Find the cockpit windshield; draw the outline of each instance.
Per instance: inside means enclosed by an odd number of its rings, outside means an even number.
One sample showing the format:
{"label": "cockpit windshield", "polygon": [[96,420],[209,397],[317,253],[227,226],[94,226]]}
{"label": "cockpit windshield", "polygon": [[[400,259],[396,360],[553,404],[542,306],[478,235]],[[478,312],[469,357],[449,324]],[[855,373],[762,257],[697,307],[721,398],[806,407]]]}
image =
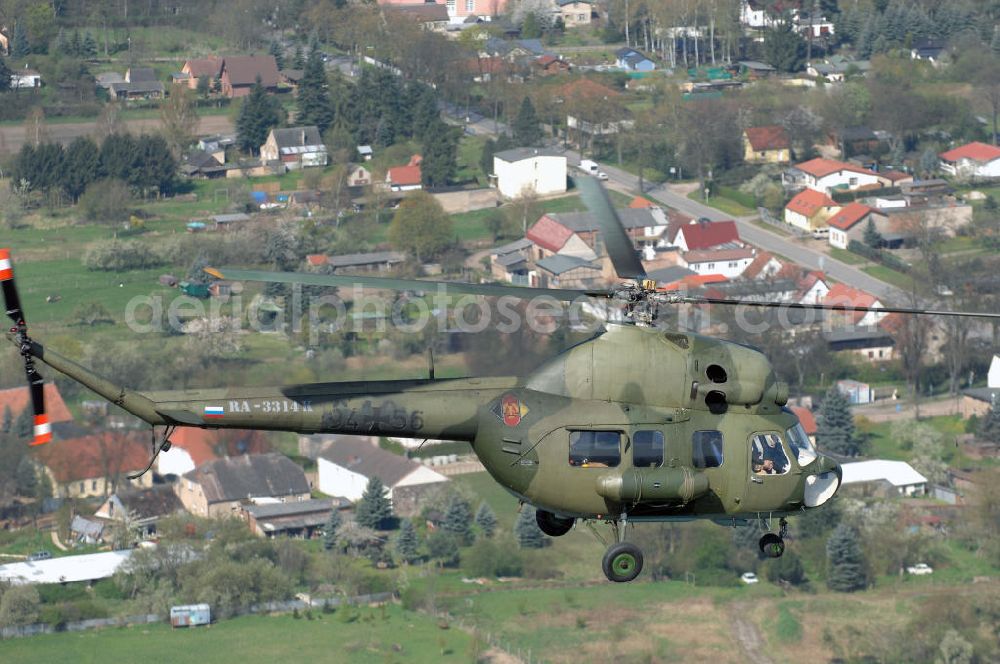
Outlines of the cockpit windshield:
{"label": "cockpit windshield", "polygon": [[786,437],[789,443],[792,452],[797,458],[798,463],[800,467],[806,466],[817,458],[817,454],[813,445],[801,424],[797,422],[793,427],[789,428],[786,433]]}

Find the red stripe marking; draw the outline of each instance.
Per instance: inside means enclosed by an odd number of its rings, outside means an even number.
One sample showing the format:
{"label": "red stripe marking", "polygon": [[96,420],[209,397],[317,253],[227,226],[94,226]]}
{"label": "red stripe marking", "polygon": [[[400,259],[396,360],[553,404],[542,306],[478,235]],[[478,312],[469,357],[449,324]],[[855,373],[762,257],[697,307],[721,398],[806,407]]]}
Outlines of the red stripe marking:
{"label": "red stripe marking", "polygon": [[42,434],[43,435],[36,436],[32,443],[30,443],[30,446],[36,446],[48,443],[52,440],[52,433]]}

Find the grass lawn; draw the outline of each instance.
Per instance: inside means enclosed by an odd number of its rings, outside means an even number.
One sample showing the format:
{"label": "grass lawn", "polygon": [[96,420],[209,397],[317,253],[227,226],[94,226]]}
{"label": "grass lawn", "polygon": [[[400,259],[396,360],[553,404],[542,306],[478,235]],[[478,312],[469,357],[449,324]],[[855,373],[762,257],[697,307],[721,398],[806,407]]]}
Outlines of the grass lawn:
{"label": "grass lawn", "polygon": [[738,217],[753,215],[757,212],[730,199],[720,196],[711,196],[707,200],[703,200],[700,191],[694,191],[688,194],[689,199],[696,201],[717,209],[727,214]]}
{"label": "grass lawn", "polygon": [[274,616],[251,616],[219,622],[210,626],[175,630],[164,624],[118,629],[47,635],[6,641],[0,648],[5,664],[36,662],[85,664],[89,662],[133,661],[139,652],[145,661],[202,664],[206,662],[269,663],[283,661],[369,662],[468,662],[471,636],[462,630],[445,628],[430,616],[406,611],[397,606],[342,608],[330,615],[313,609],[313,620],[286,615]]}
{"label": "grass lawn", "polygon": [[876,278],[886,282],[901,289],[906,290],[912,288],[912,280],[909,276],[881,265],[875,265],[862,268],[864,272]]}
{"label": "grass lawn", "polygon": [[849,265],[857,265],[869,262],[866,258],[852,252],[831,246],[830,251],[830,256],[835,259]]}
{"label": "grass lawn", "polygon": [[487,179],[480,166],[483,145],[486,141],[486,137],[463,135],[459,144],[457,157],[458,167],[455,180],[462,182],[475,179],[481,186],[488,186]]}
{"label": "grass lawn", "polygon": [[[505,212],[505,208],[500,208],[489,208],[451,215],[454,230],[457,237],[463,241],[471,241],[493,238],[485,223],[492,215]],[[580,211],[586,209],[578,195],[573,195],[540,201],[535,209],[538,214]],[[617,192],[611,191],[612,199],[614,203],[624,205],[631,199]],[[529,228],[538,218],[533,212],[526,221]],[[620,199],[628,199],[623,204]]]}

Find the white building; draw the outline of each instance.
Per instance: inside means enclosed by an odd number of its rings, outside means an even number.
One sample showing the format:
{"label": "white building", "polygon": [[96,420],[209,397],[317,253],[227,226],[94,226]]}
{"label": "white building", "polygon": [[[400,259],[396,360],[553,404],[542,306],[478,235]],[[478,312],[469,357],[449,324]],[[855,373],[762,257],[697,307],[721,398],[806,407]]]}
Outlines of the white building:
{"label": "white building", "polygon": [[992,359],[988,373],[988,388],[993,389],[1000,388],[1000,355],[994,355]]}
{"label": "white building", "polygon": [[973,142],[939,154],[940,166],[943,171],[953,176],[963,178],[993,178],[1000,177],[1000,147],[978,142]]}
{"label": "white building", "polygon": [[890,180],[872,171],[847,163],[825,158],[817,158],[796,165],[788,169],[783,175],[783,183],[788,186],[804,186],[826,194],[841,190],[855,190],[865,188],[875,188],[893,185]]}
{"label": "white building", "polygon": [[906,496],[923,495],[926,491],[927,479],[904,461],[876,460],[842,463],[842,486],[870,484],[889,486],[891,494]]}
{"label": "white building", "polygon": [[10,77],[10,85],[11,89],[28,89],[41,87],[42,82],[40,73],[27,67],[21,70],[15,70]]}
{"label": "white building", "polygon": [[417,462],[384,450],[362,439],[351,437],[341,437],[319,455],[318,461],[318,488],[322,493],[355,501],[360,500],[371,477],[377,477],[385,485],[390,501],[399,488],[433,484],[448,481],[446,477]]}
{"label": "white building", "polygon": [[679,264],[701,275],[717,274],[730,278],[739,277],[754,260],[754,251],[747,247],[721,249],[690,251],[684,254]]}
{"label": "white building", "polygon": [[510,199],[518,198],[527,192],[540,196],[565,193],[567,189],[567,160],[565,156],[553,150],[542,148],[517,148],[494,154],[493,168],[497,183],[497,187],[503,197]]}

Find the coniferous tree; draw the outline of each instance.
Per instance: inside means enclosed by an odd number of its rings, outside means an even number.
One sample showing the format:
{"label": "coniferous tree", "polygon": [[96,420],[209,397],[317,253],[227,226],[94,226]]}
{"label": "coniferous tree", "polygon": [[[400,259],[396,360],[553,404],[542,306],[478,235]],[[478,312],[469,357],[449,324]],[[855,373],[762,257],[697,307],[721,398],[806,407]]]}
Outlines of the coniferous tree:
{"label": "coniferous tree", "polygon": [[16,490],[19,495],[33,497],[36,495],[38,487],[38,476],[36,468],[31,459],[27,456],[23,456],[18,464],[15,472]]}
{"label": "coniferous tree", "polygon": [[471,526],[472,518],[470,504],[460,496],[454,495],[448,503],[442,525],[442,530],[453,534],[461,545],[470,545],[473,540],[473,534]]}
{"label": "coniferous tree", "polygon": [[497,522],[496,515],[488,503],[482,502],[479,507],[476,514],[475,521],[484,537],[488,538],[492,538],[496,530]]}
{"label": "coniferous tree", "polygon": [[285,67],[283,49],[278,41],[271,41],[269,48],[269,54],[274,57],[278,71],[286,68]]}
{"label": "coniferous tree", "polygon": [[995,442],[1000,442],[1000,399],[994,399],[990,409],[981,420],[977,432],[978,437],[986,441]]}
{"label": "coniferous tree", "polygon": [[524,505],[514,526],[514,533],[521,548],[543,548],[549,543],[549,539],[541,530],[538,526],[535,515],[535,508],[527,505]]}
{"label": "coniferous tree", "polygon": [[836,454],[844,456],[857,456],[861,451],[861,444],[856,432],[853,418],[847,398],[834,386],[826,394],[820,408],[817,431],[817,442],[825,449]]}
{"label": "coniferous tree", "polygon": [[70,38],[66,49],[67,53],[75,57],[79,57],[82,52],[83,46],[79,30],[75,30]]}
{"label": "coniferous tree", "polygon": [[436,97],[433,90],[428,86],[421,83],[411,83],[408,88],[410,99],[408,106],[411,110],[412,118],[410,125],[410,134],[418,139],[423,140],[427,133],[440,118]]}
{"label": "coniferous tree", "polygon": [[770,28],[765,31],[763,50],[765,61],[781,72],[793,72],[801,69],[805,58],[806,45],[801,36],[794,31],[791,21],[787,20],[783,23]]}
{"label": "coniferous tree", "polygon": [[292,68],[301,70],[305,68],[306,60],[301,44],[297,44],[294,53],[292,63],[293,67]]}
{"label": "coniferous tree", "polygon": [[430,558],[438,561],[441,566],[448,567],[452,567],[457,566],[460,560],[460,555],[458,543],[452,534],[442,531],[437,531],[430,535],[427,540],[427,548]]}
{"label": "coniferous tree", "polygon": [[15,421],[13,431],[16,439],[21,440],[26,440],[32,437],[33,433],[34,418],[31,406],[24,408]]}
{"label": "coniferous tree", "polygon": [[459,138],[455,128],[449,126],[439,119],[428,130],[424,141],[423,160],[421,166],[422,180],[425,187],[439,187],[447,185],[454,177],[457,171],[457,152]]}
{"label": "coniferous tree", "polygon": [[338,532],[341,525],[341,516],[338,509],[334,506],[324,528],[323,546],[325,551],[330,551],[334,549],[337,542]]}
{"label": "coniferous tree", "polygon": [[26,28],[23,21],[17,20],[15,24],[11,40],[9,52],[12,57],[19,58],[23,58],[30,54],[31,50],[31,45],[28,36]]}
{"label": "coniferous tree", "polygon": [[89,30],[85,35],[82,46],[82,56],[88,58],[92,58],[96,56],[98,51],[97,43],[92,33]]}
{"label": "coniferous tree", "polygon": [[11,77],[12,73],[5,61],[3,57],[0,57],[0,93],[3,93],[11,89]]}
{"label": "coniferous tree", "polygon": [[238,143],[241,150],[255,154],[266,140],[269,132],[280,123],[281,118],[280,113],[275,101],[267,94],[258,76],[249,94],[243,99],[236,125],[237,127]]}
{"label": "coniferous tree", "polygon": [[135,177],[135,172],[139,169],[137,140],[129,133],[116,133],[107,137],[101,145],[99,159],[101,177],[121,180],[130,183]]}
{"label": "coniferous tree", "polygon": [[64,191],[75,203],[83,193],[89,184],[97,178],[99,173],[100,159],[99,148],[92,138],[86,136],[77,138],[66,148],[66,170],[62,185]]}
{"label": "coniferous tree", "polygon": [[494,163],[494,156],[497,151],[497,147],[496,142],[492,139],[488,138],[483,145],[480,160],[480,168],[487,177],[493,173]]}
{"label": "coniferous tree", "polygon": [[864,555],[858,542],[858,532],[846,524],[841,524],[834,532],[827,542],[827,584],[830,589],[841,592],[851,592],[864,589],[867,584]]}
{"label": "coniferous tree", "polygon": [[793,585],[799,585],[807,581],[803,565],[800,557],[793,551],[785,551],[783,555],[776,559],[769,561],[767,567],[767,579],[773,583],[785,583]]}
{"label": "coniferous tree", "polygon": [[863,240],[866,245],[874,249],[878,249],[882,247],[884,239],[880,232],[876,228],[873,219],[869,218],[863,234]]}
{"label": "coniferous tree", "polygon": [[169,193],[173,190],[178,164],[165,139],[161,134],[144,134],[137,141],[137,155],[140,168],[136,170],[130,184],[142,190],[156,189],[163,193]]}
{"label": "coniferous tree", "polygon": [[355,518],[358,524],[365,527],[376,529],[384,529],[388,527],[392,518],[392,510],[390,501],[386,494],[386,490],[383,484],[378,478],[373,476],[369,481],[360,501],[358,502],[355,514]]}
{"label": "coniferous tree", "polygon": [[5,405],[3,413],[2,421],[0,421],[0,435],[5,435],[10,433],[13,427],[13,416],[9,405]]}
{"label": "coniferous tree", "polygon": [[529,97],[525,96],[522,101],[521,107],[512,127],[515,142],[518,147],[528,147],[540,145],[543,139],[543,132],[535,109]]}
{"label": "coniferous tree", "polygon": [[400,529],[395,539],[394,546],[395,551],[399,558],[405,562],[410,563],[419,558],[419,538],[411,519],[404,519],[400,525]]}
{"label": "coniferous tree", "polygon": [[295,121],[297,125],[316,125],[322,133],[326,131],[333,119],[333,110],[330,100],[325,69],[319,51],[315,50],[310,53],[299,87],[296,94],[297,114]]}

